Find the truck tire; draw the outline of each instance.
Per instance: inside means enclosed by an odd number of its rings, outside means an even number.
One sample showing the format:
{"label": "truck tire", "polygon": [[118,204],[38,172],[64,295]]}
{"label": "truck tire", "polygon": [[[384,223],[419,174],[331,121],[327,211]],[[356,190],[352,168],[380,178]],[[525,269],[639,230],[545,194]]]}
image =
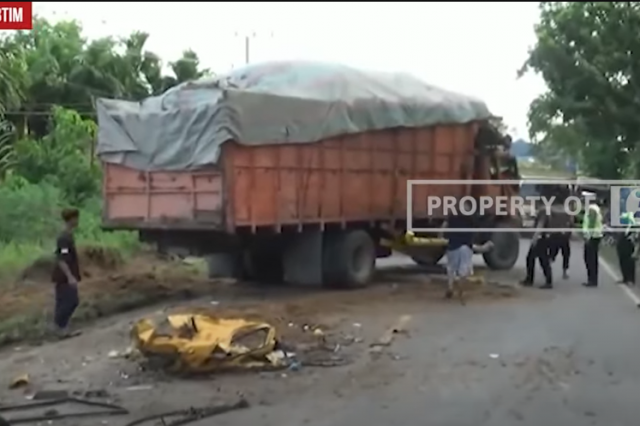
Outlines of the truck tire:
{"label": "truck tire", "polygon": [[376,250],[375,243],[367,232],[360,230],[352,230],[326,234],[323,243],[323,281],[326,286],[343,288],[352,287],[362,287],[369,283],[375,270]]}
{"label": "truck tire", "polygon": [[[489,268],[495,270],[511,270],[519,258],[520,242],[520,233],[514,232],[494,232],[489,235],[488,241],[493,241],[495,247],[490,251],[483,254],[483,259]],[[496,224],[496,228],[508,228],[511,226],[507,223]]]}

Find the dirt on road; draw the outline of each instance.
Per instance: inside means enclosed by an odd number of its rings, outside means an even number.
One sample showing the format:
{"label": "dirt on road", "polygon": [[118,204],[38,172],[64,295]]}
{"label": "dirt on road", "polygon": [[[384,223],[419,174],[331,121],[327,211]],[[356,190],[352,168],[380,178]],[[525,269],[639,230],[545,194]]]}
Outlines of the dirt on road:
{"label": "dirt on road", "polygon": [[[190,299],[206,294],[210,289],[212,284],[197,266],[160,257],[152,252],[143,252],[125,260],[117,251],[96,247],[82,247],[79,252],[83,276],[80,288],[82,302],[75,314],[75,323],[86,323],[105,317],[167,300]],[[0,311],[0,346],[23,340],[37,340],[45,335],[52,316],[53,288],[50,277],[53,266],[53,258],[42,258],[24,270],[20,278],[12,282],[0,282],[0,303],[3,307]]]}
{"label": "dirt on road", "polygon": [[[277,329],[279,339],[297,350],[312,352],[317,349],[336,362],[335,369],[349,374],[339,389],[324,389],[330,392],[349,392],[349,380],[372,381],[371,365],[362,361],[361,354],[371,351],[371,344],[380,339],[402,317],[429,309],[464,309],[457,300],[443,301],[443,281],[441,277],[395,271],[380,272],[375,283],[366,289],[337,291],[279,286],[273,287],[228,281],[209,281],[185,262],[168,262],[149,257],[123,265],[120,261],[94,262],[81,286],[84,312],[99,310],[92,315],[83,314],[76,321],[85,322],[82,335],[68,340],[34,347],[15,346],[0,353],[0,401],[23,402],[37,391],[61,390],[80,395],[101,395],[102,399],[126,405],[132,414],[121,418],[109,418],[107,425],[125,425],[127,420],[162,411],[209,404],[241,394],[254,402],[265,403],[294,395],[321,382],[327,368],[303,366],[301,371],[253,372],[246,374],[227,374],[204,377],[200,380],[180,378],[160,372],[143,370],[137,361],[121,356],[130,344],[129,332],[133,323],[143,317],[157,317],[184,310],[209,312],[220,317],[254,319],[270,323]],[[2,310],[0,324],[27,305],[47,323],[41,307],[49,303],[50,293],[43,291],[43,283],[32,279],[21,291],[3,295],[0,300],[9,310]],[[489,279],[489,283],[467,285],[465,291],[468,303],[492,303],[511,299],[519,294],[515,287],[498,285]],[[172,300],[171,303],[110,316],[122,310],[127,298],[131,298],[125,308],[129,309],[158,300]],[[21,374],[29,374],[29,384],[16,390],[8,390],[9,381]],[[384,367],[378,364],[374,384],[385,378]],[[96,424],[95,418],[88,422],[55,423],[72,425]],[[384,348],[375,356],[393,357]],[[92,325],[86,320],[109,316]],[[322,329],[322,342],[314,332]],[[107,309],[109,300],[118,300]],[[355,362],[355,367],[343,366]]]}
{"label": "dirt on road", "polygon": [[[337,312],[362,305],[365,295],[367,305],[376,305],[390,297],[441,301],[444,280],[437,275],[425,275],[413,272],[403,274],[393,270],[379,273],[376,282],[381,283],[395,283],[404,285],[386,288],[375,285],[364,294],[358,291],[328,291],[311,288],[298,288],[244,284],[240,285],[233,280],[211,280],[206,278],[203,262],[172,259],[160,256],[154,252],[143,252],[125,260],[117,251],[98,247],[83,247],[80,251],[83,278],[80,288],[82,302],[74,315],[75,324],[87,324],[99,319],[157,303],[192,300],[207,295],[216,298],[232,299],[241,303],[239,313],[252,317],[256,315],[280,325],[280,318],[291,317],[295,320],[299,312],[309,315],[319,312]],[[46,336],[52,313],[53,289],[50,280],[50,274],[53,267],[53,258],[42,258],[26,269],[18,281],[10,283],[0,283],[0,303],[3,307],[0,311],[0,346],[25,340],[36,341]],[[491,299],[511,296],[509,291],[494,286],[482,287],[472,284],[466,290],[468,296],[477,299]],[[258,308],[254,305],[243,306],[242,300],[249,300],[252,304],[255,299],[269,300],[296,296],[298,300],[286,306],[277,304],[273,307],[268,303],[264,303]],[[430,285],[415,286],[424,282]]]}

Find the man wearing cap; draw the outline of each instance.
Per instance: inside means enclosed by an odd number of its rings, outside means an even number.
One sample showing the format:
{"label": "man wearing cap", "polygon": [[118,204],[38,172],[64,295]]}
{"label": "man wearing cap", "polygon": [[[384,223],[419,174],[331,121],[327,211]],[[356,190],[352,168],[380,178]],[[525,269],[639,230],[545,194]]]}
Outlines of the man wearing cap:
{"label": "man wearing cap", "polygon": [[603,218],[600,206],[603,202],[600,200],[598,204],[594,203],[589,204],[583,220],[582,231],[584,238],[584,260],[587,271],[587,282],[582,284],[586,287],[598,287],[599,259],[599,248],[603,235]]}
{"label": "man wearing cap", "polygon": [[635,224],[634,213],[626,212],[621,215],[621,221],[625,228],[624,232],[620,232],[617,236],[616,247],[622,279],[620,283],[631,286],[635,285],[635,260],[633,256],[635,245],[633,238],[633,228]]}

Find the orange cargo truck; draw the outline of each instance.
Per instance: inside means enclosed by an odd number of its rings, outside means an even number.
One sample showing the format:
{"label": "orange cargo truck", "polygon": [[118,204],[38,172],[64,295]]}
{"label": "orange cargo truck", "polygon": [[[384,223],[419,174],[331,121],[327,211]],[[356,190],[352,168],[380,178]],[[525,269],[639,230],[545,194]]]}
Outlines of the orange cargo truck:
{"label": "orange cargo truck", "polygon": [[[519,179],[501,174],[506,140],[489,123],[491,115],[483,102],[431,86],[406,75],[365,72],[342,66],[300,62],[280,62],[251,66],[220,77],[186,83],[140,103],[100,99],[98,103],[99,136],[97,152],[103,164],[104,228],[114,230],[138,230],[141,239],[165,250],[179,248],[194,254],[208,255],[246,277],[261,280],[282,280],[293,283],[337,285],[360,285],[370,281],[376,258],[391,255],[380,243],[387,228],[404,229],[408,208],[412,208],[413,227],[438,227],[444,219],[440,214],[427,215],[427,196],[513,195],[517,188],[499,185],[420,185],[413,188],[412,205],[407,207],[407,180],[480,179]],[[499,232],[478,234],[481,243],[493,238],[496,248],[484,256],[489,267],[509,270],[518,258],[519,235]],[[519,219],[488,215],[479,219],[478,227],[513,227]],[[432,247],[431,262],[436,263],[444,254],[442,247]]]}

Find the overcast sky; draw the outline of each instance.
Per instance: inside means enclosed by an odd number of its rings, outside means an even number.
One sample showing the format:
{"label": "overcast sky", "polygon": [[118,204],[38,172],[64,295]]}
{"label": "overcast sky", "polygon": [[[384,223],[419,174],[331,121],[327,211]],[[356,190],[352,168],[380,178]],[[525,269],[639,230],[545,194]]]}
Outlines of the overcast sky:
{"label": "overcast sky", "polygon": [[301,59],[338,62],[367,69],[409,72],[430,83],[485,99],[494,114],[504,117],[508,125],[515,128],[517,136],[526,136],[526,114],[530,102],[544,90],[544,84],[538,76],[527,76],[518,80],[516,74],[534,41],[533,26],[538,17],[537,3],[490,2],[377,3],[231,2],[192,3],[188,2],[127,2],[121,3],[99,2],[49,2],[34,4],[35,12],[51,19],[72,18],[81,21],[88,36],[93,38],[109,34],[125,35],[135,30],[147,31],[151,35],[148,47],[168,60],[176,59],[184,49],[190,48],[198,53],[204,65],[218,72],[224,72],[235,66],[241,66],[245,61],[244,36],[251,33],[250,61],[255,62],[279,59]]}

